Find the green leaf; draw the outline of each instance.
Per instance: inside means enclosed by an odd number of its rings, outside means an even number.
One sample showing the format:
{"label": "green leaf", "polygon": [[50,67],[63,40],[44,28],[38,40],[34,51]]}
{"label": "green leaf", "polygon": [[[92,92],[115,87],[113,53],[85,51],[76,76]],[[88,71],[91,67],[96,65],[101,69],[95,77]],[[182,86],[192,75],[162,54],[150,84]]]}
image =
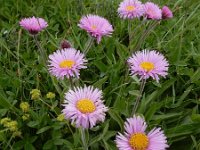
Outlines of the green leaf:
{"label": "green leaf", "polygon": [[39,121],[30,121],[30,123],[29,121],[27,125],[30,127],[35,128],[39,125]]}
{"label": "green leaf", "polygon": [[51,127],[52,126],[47,126],[45,127],[44,127],[40,129],[36,132],[36,134],[40,134],[50,129]]}
{"label": "green leaf", "polygon": [[105,77],[99,80],[93,84],[93,86],[98,88],[101,89],[102,89],[102,85],[107,81],[108,77],[106,75]]}
{"label": "green leaf", "polygon": [[192,120],[192,121],[200,123],[200,114],[192,114],[191,118]]}
{"label": "green leaf", "polygon": [[12,109],[13,108],[12,104],[8,101],[8,97],[7,99],[3,90],[0,90],[0,106],[1,106],[6,109]]}
{"label": "green leaf", "polygon": [[141,94],[140,93],[139,90],[131,90],[133,91],[129,91],[129,94],[133,95],[137,97]]}
{"label": "green leaf", "polygon": [[49,140],[44,144],[43,149],[44,150],[49,150],[53,149],[54,145],[54,140],[52,139],[50,140]]}
{"label": "green leaf", "polygon": [[97,68],[102,72],[106,72],[107,71],[107,67],[103,62],[99,61],[95,61],[94,63]]}
{"label": "green leaf", "polygon": [[28,142],[26,142],[24,146],[24,150],[35,150],[34,146],[32,144]]}
{"label": "green leaf", "polygon": [[152,118],[152,120],[163,120],[172,118],[176,118],[180,116],[181,114],[182,116],[182,112],[178,112],[180,113],[171,113],[160,115],[154,115]]}
{"label": "green leaf", "polygon": [[54,139],[53,141],[55,145],[62,145],[66,142],[68,141],[64,139]]}
{"label": "green leaf", "polygon": [[187,138],[188,135],[193,134],[199,134],[200,132],[200,127],[199,129],[200,123],[190,123],[192,124],[187,124],[176,126],[170,129],[168,129],[166,130],[166,134],[168,138],[173,138],[177,137],[182,136],[182,138]]}
{"label": "green leaf", "polygon": [[150,121],[151,120],[153,116],[160,107],[162,105],[158,103],[154,103],[152,104],[151,104],[149,108],[145,114],[145,119],[146,121]]}
{"label": "green leaf", "polygon": [[123,130],[123,126],[124,122],[118,113],[114,110],[111,110],[110,108],[109,112],[108,112],[112,119],[113,119],[117,122],[121,129],[122,130]]}

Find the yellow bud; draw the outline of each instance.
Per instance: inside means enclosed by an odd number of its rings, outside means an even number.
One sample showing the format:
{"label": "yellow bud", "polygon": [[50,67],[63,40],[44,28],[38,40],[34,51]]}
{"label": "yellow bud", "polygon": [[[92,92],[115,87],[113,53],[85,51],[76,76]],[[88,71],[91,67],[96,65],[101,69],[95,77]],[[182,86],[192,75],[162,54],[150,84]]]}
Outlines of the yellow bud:
{"label": "yellow bud", "polygon": [[48,92],[46,95],[46,96],[48,99],[52,99],[55,98],[55,93],[51,92]]}
{"label": "yellow bud", "polygon": [[23,121],[28,120],[30,116],[29,114],[24,114],[22,117]]}
{"label": "yellow bud", "polygon": [[23,112],[28,112],[29,111],[29,107],[30,107],[28,103],[26,102],[21,102],[20,104],[20,108],[21,108]]}
{"label": "yellow bud", "polygon": [[5,126],[9,121],[10,123],[11,119],[6,117],[6,118],[1,119],[0,124],[4,125]]}
{"label": "yellow bud", "polygon": [[21,137],[22,134],[21,131],[16,131],[14,132],[13,132],[12,136],[15,137]]}
{"label": "yellow bud", "polygon": [[61,122],[65,120],[65,118],[64,114],[61,114],[57,116],[57,120]]}
{"label": "yellow bud", "polygon": [[31,96],[31,99],[34,100],[38,99],[39,98],[41,94],[40,90],[36,89],[34,89],[30,92]]}
{"label": "yellow bud", "polygon": [[5,126],[6,127],[11,131],[14,132],[12,131],[17,131],[18,128],[17,127],[18,124],[17,121],[12,121],[8,122]]}

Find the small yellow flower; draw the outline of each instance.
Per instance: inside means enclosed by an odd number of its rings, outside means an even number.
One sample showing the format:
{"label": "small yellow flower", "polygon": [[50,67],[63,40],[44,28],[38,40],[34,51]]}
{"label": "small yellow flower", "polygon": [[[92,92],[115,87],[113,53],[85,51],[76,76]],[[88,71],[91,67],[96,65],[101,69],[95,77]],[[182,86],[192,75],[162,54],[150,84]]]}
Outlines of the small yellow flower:
{"label": "small yellow flower", "polygon": [[55,98],[55,93],[51,92],[48,92],[46,95],[46,96],[48,99],[52,99]]}
{"label": "small yellow flower", "polygon": [[61,122],[65,120],[65,118],[64,114],[61,114],[57,116],[57,120]]}
{"label": "small yellow flower", "polygon": [[30,92],[31,96],[31,99],[34,100],[38,99],[39,98],[41,94],[40,90],[36,89],[34,89]]}
{"label": "small yellow flower", "polygon": [[20,107],[23,112],[28,112],[29,111],[29,107],[30,107],[28,103],[29,102],[21,102],[20,105]]}
{"label": "small yellow flower", "polygon": [[21,131],[16,131],[14,132],[13,132],[12,136],[15,137],[21,137],[22,133]]}
{"label": "small yellow flower", "polygon": [[29,114],[24,114],[22,117],[23,121],[28,120],[30,116]]}
{"label": "small yellow flower", "polygon": [[18,125],[17,121],[12,121],[8,122],[5,126],[6,127],[11,131],[13,132],[18,130],[17,125]]}
{"label": "small yellow flower", "polygon": [[11,119],[7,117],[2,119],[1,118],[0,124],[4,125],[5,126],[9,121],[10,123]]}

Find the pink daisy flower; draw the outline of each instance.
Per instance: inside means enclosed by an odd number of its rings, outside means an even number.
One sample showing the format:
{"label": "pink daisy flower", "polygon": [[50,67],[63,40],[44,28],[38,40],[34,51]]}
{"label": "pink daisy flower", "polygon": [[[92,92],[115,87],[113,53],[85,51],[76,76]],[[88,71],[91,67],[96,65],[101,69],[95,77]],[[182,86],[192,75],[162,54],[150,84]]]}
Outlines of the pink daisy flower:
{"label": "pink daisy flower", "polygon": [[105,119],[105,112],[109,111],[108,110],[108,108],[103,104],[102,97],[102,91],[101,91],[96,88],[91,87],[93,86],[86,87],[86,86],[83,88],[76,88],[73,90],[69,90],[65,95],[65,107],[63,111],[62,111],[65,116],[66,119],[70,119],[72,122],[73,125],[75,122],[76,127],[91,128],[96,125],[97,122],[103,122]]}
{"label": "pink daisy flower", "polygon": [[66,49],[58,50],[49,56],[49,71],[50,73],[58,78],[64,79],[62,78],[66,77],[68,78],[72,77],[76,77],[78,78],[80,74],[79,73],[80,69],[84,68],[88,68],[85,66],[87,61],[84,57],[86,56],[79,51],[73,48],[68,48]]}
{"label": "pink daisy flower", "polygon": [[173,17],[173,13],[172,12],[167,6],[163,6],[162,11],[162,19],[168,19]]}
{"label": "pink daisy flower", "polygon": [[113,31],[113,27],[112,26],[105,18],[95,15],[88,14],[90,15],[84,16],[82,17],[79,24],[77,25],[81,28],[87,31],[89,34],[97,39],[97,43],[99,44],[101,40],[102,36],[107,36],[111,35]]}
{"label": "pink daisy flower", "polygon": [[148,2],[144,4],[145,12],[145,16],[146,14],[147,19],[158,20],[160,20],[162,17],[162,12],[158,5],[155,4],[151,2]]}
{"label": "pink daisy flower", "polygon": [[119,6],[118,11],[120,17],[125,19],[128,18],[128,19],[139,18],[143,16],[145,12],[143,4],[140,1],[136,0],[125,0],[121,2]]}
{"label": "pink daisy flower", "polygon": [[142,117],[138,116],[133,116],[133,118],[128,118],[126,122],[125,123],[125,130],[124,134],[119,133],[116,137],[116,143],[119,150],[165,150],[169,147],[167,144],[167,139],[162,130],[160,129],[162,128],[156,128],[152,129],[149,133],[146,133],[145,131],[147,127],[145,120]]}
{"label": "pink daisy flower", "polygon": [[38,33],[44,29],[48,26],[48,23],[42,18],[37,18],[33,16],[34,17],[26,18],[22,19],[19,23],[21,27],[22,27],[26,30],[29,31],[30,34],[34,35]]}
{"label": "pink daisy flower", "polygon": [[159,53],[154,50],[151,51],[147,50],[142,50],[144,51],[139,51],[132,55],[128,60],[128,62],[130,69],[132,75],[139,75],[142,79],[146,79],[150,77],[151,77],[157,81],[159,81],[159,76],[161,76],[165,77],[167,75],[168,67],[169,65],[167,61],[162,54]]}

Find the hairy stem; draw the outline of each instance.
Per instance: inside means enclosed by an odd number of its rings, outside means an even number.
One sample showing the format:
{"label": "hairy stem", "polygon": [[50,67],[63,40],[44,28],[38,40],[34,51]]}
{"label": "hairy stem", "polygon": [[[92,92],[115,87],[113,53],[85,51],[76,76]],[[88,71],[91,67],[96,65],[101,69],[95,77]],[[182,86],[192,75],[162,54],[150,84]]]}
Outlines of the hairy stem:
{"label": "hairy stem", "polygon": [[159,23],[159,21],[154,22],[151,26],[150,25],[148,29],[144,31],[144,32],[141,36],[136,45],[134,51],[136,51],[140,49],[142,44],[145,40],[148,35]]}
{"label": "hairy stem", "polygon": [[129,46],[128,46],[130,50],[131,44],[131,20],[128,20],[128,29],[129,41]]}
{"label": "hairy stem", "polygon": [[85,130],[82,128],[80,128],[81,135],[82,145],[83,143],[83,148],[84,150],[88,150],[88,146],[86,141]]}
{"label": "hairy stem", "polygon": [[44,64],[45,66],[47,62],[46,61],[47,59],[46,54],[40,44],[38,40],[36,35],[33,36],[33,37],[37,46],[39,51],[42,58],[42,60]]}
{"label": "hairy stem", "polygon": [[139,95],[137,96],[133,110],[132,115],[136,113],[139,103],[143,93],[144,88],[146,83],[146,79],[142,79],[142,82],[141,82]]}
{"label": "hairy stem", "polygon": [[94,39],[94,38],[90,36],[86,44],[83,52],[85,53],[85,56],[87,54],[93,43]]}

